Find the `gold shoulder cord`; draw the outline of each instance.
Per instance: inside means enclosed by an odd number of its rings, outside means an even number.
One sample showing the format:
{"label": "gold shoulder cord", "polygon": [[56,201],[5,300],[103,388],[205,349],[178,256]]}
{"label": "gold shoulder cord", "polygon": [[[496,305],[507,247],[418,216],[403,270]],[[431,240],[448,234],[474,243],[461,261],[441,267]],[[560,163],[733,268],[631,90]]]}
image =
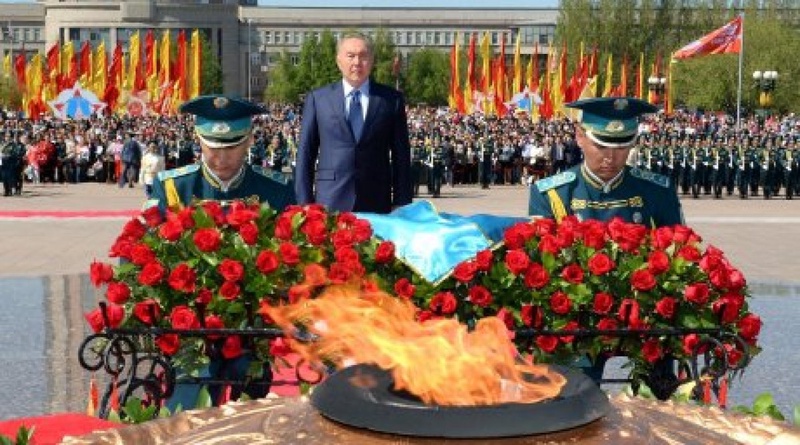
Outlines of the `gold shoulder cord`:
{"label": "gold shoulder cord", "polygon": [[551,207],[555,220],[560,223],[567,214],[566,210],[564,206],[563,202],[555,190],[556,189],[550,189],[547,193],[550,200]]}
{"label": "gold shoulder cord", "polygon": [[175,186],[173,178],[169,178],[164,181],[165,191],[167,202],[167,208],[173,211],[177,211],[181,210],[183,206],[182,206],[179,195]]}

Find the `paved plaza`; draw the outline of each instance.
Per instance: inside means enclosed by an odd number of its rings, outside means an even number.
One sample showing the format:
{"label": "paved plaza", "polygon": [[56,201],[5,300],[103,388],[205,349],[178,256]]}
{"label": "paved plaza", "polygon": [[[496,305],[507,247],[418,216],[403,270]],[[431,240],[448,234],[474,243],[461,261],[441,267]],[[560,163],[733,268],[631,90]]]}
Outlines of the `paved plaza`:
{"label": "paved plaza", "polygon": [[[88,331],[82,314],[94,308],[101,296],[88,282],[88,267],[92,259],[108,260],[107,252],[125,221],[139,209],[144,199],[142,188],[119,188],[114,185],[86,183],[75,185],[28,185],[21,197],[0,198],[0,302],[4,309],[0,314],[0,385],[0,400],[15,400],[13,404],[0,404],[0,419],[68,411],[84,411],[89,374],[78,365],[77,352]],[[797,320],[800,316],[800,265],[796,259],[800,244],[800,201],[726,198],[721,201],[702,196],[699,200],[682,199],[686,221],[709,243],[723,250],[732,263],[742,270],[754,289],[753,311],[762,316],[765,324],[760,341],[765,350],[748,369],[743,380],[735,382],[731,392],[732,405],[752,402],[756,394],[766,391],[774,394],[781,410],[788,415],[794,405],[800,403],[800,380],[793,371],[800,368],[800,356],[790,353],[800,332]],[[431,200],[439,210],[463,214],[483,213],[523,217],[527,210],[527,188],[520,186],[500,186],[485,190],[472,186],[459,186],[454,188],[445,187],[441,198]]]}

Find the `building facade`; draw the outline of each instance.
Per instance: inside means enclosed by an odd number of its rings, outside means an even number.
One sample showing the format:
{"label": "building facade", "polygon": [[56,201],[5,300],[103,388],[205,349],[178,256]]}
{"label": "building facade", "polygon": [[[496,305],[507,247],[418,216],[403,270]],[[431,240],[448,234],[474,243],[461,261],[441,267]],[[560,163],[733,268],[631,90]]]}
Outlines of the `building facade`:
{"label": "building facade", "polygon": [[373,36],[380,30],[388,32],[399,52],[405,56],[422,47],[449,50],[457,37],[466,45],[472,33],[489,33],[494,52],[498,52],[502,38],[506,39],[506,52],[512,51],[519,32],[523,54],[531,54],[536,42],[544,55],[553,41],[558,12],[556,8],[473,9],[443,8],[356,8],[258,7],[255,0],[40,0],[36,3],[13,3],[0,5],[5,23],[1,22],[0,51],[4,56],[10,51],[16,54],[24,49],[28,54],[38,51],[44,53],[53,43],[71,41],[77,46],[89,40],[94,48],[103,40],[108,51],[120,42],[126,50],[129,37],[136,31],[154,30],[157,36],[169,29],[174,37],[179,30],[202,30],[222,68],[224,92],[259,100],[270,79],[270,73],[281,53],[298,54],[303,41],[319,38],[322,31],[329,30],[336,36],[348,31],[357,30]]}

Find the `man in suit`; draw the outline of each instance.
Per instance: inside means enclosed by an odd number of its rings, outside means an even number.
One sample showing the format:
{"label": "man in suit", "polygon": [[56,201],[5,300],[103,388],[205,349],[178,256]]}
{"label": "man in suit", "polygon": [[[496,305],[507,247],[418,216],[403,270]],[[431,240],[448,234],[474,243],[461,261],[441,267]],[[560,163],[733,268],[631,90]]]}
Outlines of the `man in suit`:
{"label": "man in suit", "polygon": [[123,145],[121,153],[122,171],[118,180],[118,185],[121,189],[127,183],[129,188],[133,188],[135,181],[139,174],[138,170],[140,165],[142,154],[142,148],[140,144],[136,139],[136,133],[130,132],[128,138]]}
{"label": "man in suit", "polygon": [[412,202],[411,155],[404,98],[401,93],[390,87],[369,80],[374,61],[372,44],[366,36],[359,34],[346,34],[337,44],[337,64],[343,76],[342,80],[309,92],[305,99],[295,173],[295,192],[299,204],[320,203],[332,210],[383,213],[388,213],[394,208]]}
{"label": "man in suit", "polygon": [[179,111],[196,115],[195,132],[201,147],[201,163],[160,172],[153,184],[152,198],[146,206],[158,205],[162,211],[177,210],[198,200],[247,200],[269,205],[279,211],[295,202],[292,183],[280,173],[262,170],[260,166],[250,166],[245,163],[253,141],[252,126],[252,115],[264,113],[264,108],[250,102],[224,96],[214,95],[198,97],[183,104]]}

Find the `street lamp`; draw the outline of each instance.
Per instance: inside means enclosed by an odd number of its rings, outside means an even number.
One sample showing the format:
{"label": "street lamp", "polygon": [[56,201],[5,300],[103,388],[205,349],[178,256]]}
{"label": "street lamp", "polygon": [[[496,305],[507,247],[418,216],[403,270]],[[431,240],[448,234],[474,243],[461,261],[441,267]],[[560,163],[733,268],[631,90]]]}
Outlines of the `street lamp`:
{"label": "street lamp", "polygon": [[653,99],[652,102],[657,105],[660,101],[662,96],[666,89],[666,78],[658,76],[650,76],[647,81],[649,90],[651,91]]}
{"label": "street lamp", "polygon": [[753,72],[753,78],[759,91],[759,104],[762,108],[766,108],[770,106],[772,101],[771,95],[775,88],[778,76],[778,72],[773,70],[761,71],[758,70]]}
{"label": "street lamp", "polygon": [[251,88],[252,82],[251,72],[252,64],[252,40],[251,27],[252,19],[248,18],[247,20],[248,28],[248,36],[247,34],[248,42],[248,49],[247,72],[247,92],[248,100],[252,100]]}

